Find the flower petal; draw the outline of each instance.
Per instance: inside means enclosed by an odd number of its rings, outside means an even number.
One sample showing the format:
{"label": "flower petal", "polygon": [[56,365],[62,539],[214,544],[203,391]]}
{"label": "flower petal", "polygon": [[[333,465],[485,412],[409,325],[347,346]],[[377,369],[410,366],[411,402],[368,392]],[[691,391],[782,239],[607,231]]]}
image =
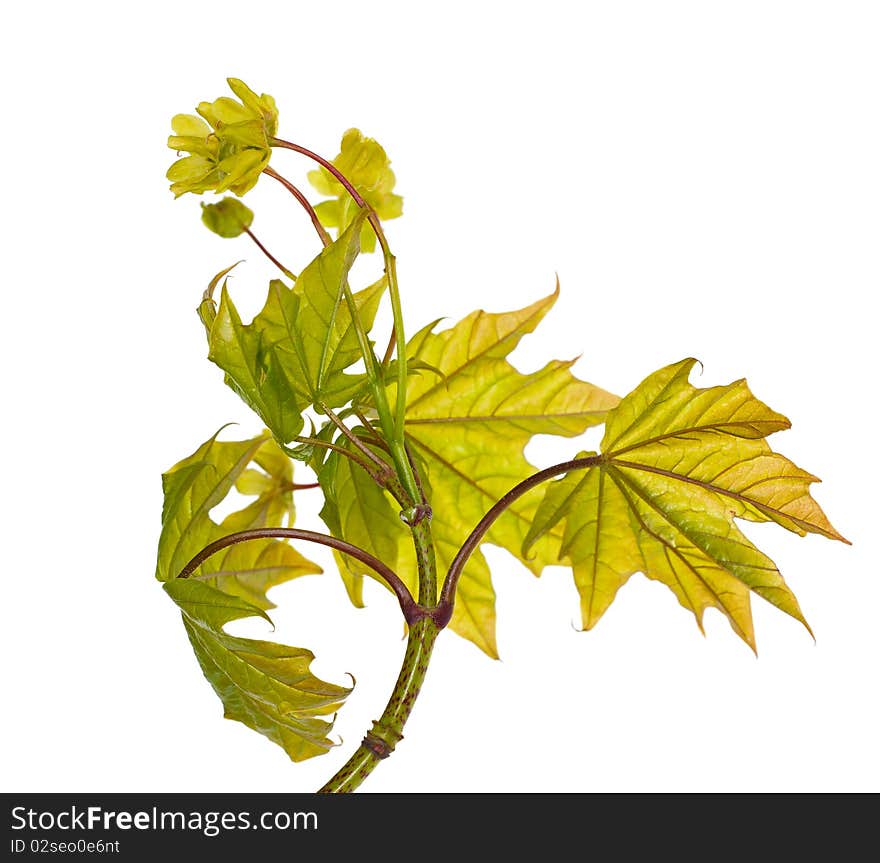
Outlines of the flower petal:
{"label": "flower petal", "polygon": [[224,125],[220,133],[224,140],[244,148],[253,148],[266,149],[268,144],[263,123],[254,119],[248,122]]}
{"label": "flower petal", "polygon": [[260,118],[268,136],[274,136],[277,130],[277,121],[278,113],[274,98],[266,93],[259,96],[242,81],[236,78],[228,78],[227,82],[234,94],[240,99],[244,106],[256,116]]}
{"label": "flower petal", "polygon": [[185,151],[195,155],[200,155],[206,157],[212,157],[217,158],[219,147],[218,141],[212,136],[205,138],[201,138],[189,136],[172,136],[168,137],[167,146],[171,149],[178,151]]}
{"label": "flower petal", "polygon": [[226,79],[230,88],[243,104],[254,113],[261,114],[260,99],[257,94],[246,85],[242,80],[230,77]]}
{"label": "flower petal", "polygon": [[221,161],[219,167],[224,176],[222,180],[217,186],[216,191],[221,192],[229,190],[240,196],[254,186],[269,159],[269,152],[255,149],[247,149],[239,152]]}
{"label": "flower petal", "polygon": [[171,124],[172,128],[176,136],[188,136],[206,138],[211,132],[211,128],[200,117],[189,114],[178,114],[172,117]]}
{"label": "flower petal", "polygon": [[202,156],[196,155],[190,155],[176,161],[171,165],[166,174],[166,178],[173,181],[183,181],[192,180],[204,177],[208,173],[215,167],[214,163]]}
{"label": "flower petal", "polygon": [[228,124],[244,123],[257,118],[261,119],[260,116],[232,98],[226,97],[220,97],[212,103],[211,110],[221,126]]}
{"label": "flower petal", "polygon": [[341,184],[324,168],[321,168],[307,172],[307,177],[312,186],[322,195],[331,196],[335,196],[339,194],[342,188]]}

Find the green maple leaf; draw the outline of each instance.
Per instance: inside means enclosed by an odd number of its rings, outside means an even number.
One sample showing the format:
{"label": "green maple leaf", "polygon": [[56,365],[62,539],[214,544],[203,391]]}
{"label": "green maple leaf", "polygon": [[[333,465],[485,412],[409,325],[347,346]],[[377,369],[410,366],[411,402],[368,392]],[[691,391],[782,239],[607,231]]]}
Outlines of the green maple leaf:
{"label": "green maple leaf", "polygon": [[334,745],[327,737],[333,722],[319,718],[336,712],[351,690],[322,681],[310,673],[309,668],[314,656],[310,651],[266,641],[234,637],[223,632],[223,626],[232,621],[257,615],[267,617],[256,606],[201,582],[188,579],[174,579],[165,583],[164,588],[181,610],[185,628],[201,668],[224,705],[224,717],[239,721],[281,746],[292,760],[299,761],[325,753]]}
{"label": "green maple leaf", "polygon": [[[333,744],[326,738],[333,723],[319,717],[335,712],[350,690],[319,680],[308,671],[314,654],[307,650],[259,640],[234,637],[223,631],[224,624],[254,615],[269,620],[265,610],[274,607],[266,594],[269,588],[299,576],[322,571],[286,543],[266,538],[231,547],[209,558],[185,580],[176,576],[204,546],[236,530],[292,524],[292,464],[267,433],[246,441],[218,442],[215,436],[163,475],[164,503],[156,575],[181,611],[184,625],[201,668],[224,705],[226,717],[243,722],[283,747],[294,761],[326,752]],[[256,500],[217,523],[209,514],[234,487],[244,494],[256,494]]]}
{"label": "green maple leaf", "polygon": [[[173,579],[193,556],[210,543],[235,531],[271,526],[288,526],[293,523],[292,462],[279,450],[269,433],[247,440],[222,442],[213,437],[163,475],[164,503],[157,561],[157,578],[162,581]],[[210,583],[225,590],[234,590],[233,581],[243,589],[265,592],[270,587],[303,574],[317,573],[322,570],[286,543],[273,540],[262,540],[221,552],[206,561],[194,574],[201,579],[216,579]],[[230,514],[219,524],[210,517],[210,511],[224,500],[234,486],[245,495],[256,495],[256,499],[242,509]],[[262,557],[267,572],[247,572],[235,562],[250,559],[256,562]]]}
{"label": "green maple leaf", "polygon": [[[418,593],[417,564],[410,531],[401,520],[399,504],[390,493],[381,488],[365,470],[337,450],[326,454],[322,463],[314,466],[325,498],[320,515],[332,534],[364,549],[391,567],[401,578],[414,596]],[[373,577],[376,573],[358,560],[334,551],[337,564],[349,597],[355,606],[363,607],[363,579],[366,574]],[[352,444],[341,434],[334,443],[342,449],[352,451]],[[358,436],[366,436],[366,430],[357,426],[351,431]],[[388,455],[373,446],[377,455]],[[419,462],[418,466],[423,477],[424,465]]]}
{"label": "green maple leaf", "polygon": [[[346,403],[365,385],[366,375],[344,372],[361,357],[357,335],[343,292],[352,265],[359,251],[359,233],[366,211],[361,211],[338,240],[328,246],[305,268],[291,289],[281,280],[272,280],[266,303],[250,324],[243,324],[224,283],[219,309],[213,315],[210,298],[203,302],[199,312],[209,331],[209,358],[225,371],[225,380],[262,419],[280,442],[287,443],[299,434],[304,424],[302,413],[307,407],[323,402],[334,408]],[[371,328],[385,286],[384,278],[353,296],[365,331]]]}
{"label": "green maple leaf", "polygon": [[[364,549],[388,565],[403,578],[412,593],[417,592],[414,575],[416,571],[415,556],[410,535],[399,517],[400,506],[365,470],[337,451],[329,452],[318,471],[318,480],[324,493],[324,504],[319,514],[332,534]],[[334,556],[350,599],[355,606],[363,607],[363,577],[374,573],[357,560],[334,550]],[[341,435],[334,443],[347,450],[351,450],[351,444]],[[355,428],[352,433],[360,434],[363,430]]]}
{"label": "green maple leaf", "polygon": [[[401,216],[403,199],[393,192],[395,178],[385,151],[377,141],[364,135],[357,129],[349,129],[343,135],[339,154],[333,159],[333,163],[355,188],[382,221]],[[344,231],[352,222],[359,210],[348,190],[324,167],[308,173],[308,178],[317,191],[332,198],[317,205],[315,210],[323,226]],[[376,244],[375,233],[369,224],[363,224],[361,231],[361,247],[364,252],[373,252]]]}
{"label": "green maple leaf", "polygon": [[[472,313],[450,329],[435,334],[431,326],[416,334],[408,345],[408,355],[441,371],[442,377],[421,374],[408,381],[406,423],[407,440],[424,462],[433,492],[433,531],[439,572],[444,573],[464,539],[494,502],[537,469],[522,454],[525,446],[535,434],[574,436],[603,421],[607,410],[618,402],[616,396],[576,378],[570,370],[574,361],[551,361],[544,368],[526,375],[520,372],[506,359],[524,335],[534,330],[558,298],[558,287],[553,294],[521,310],[504,314]],[[491,656],[498,656],[495,641],[495,599],[488,564],[478,551],[470,558],[459,583],[451,628],[478,645]],[[537,505],[537,496],[525,496],[506,512],[487,534],[486,541],[507,549],[537,574],[557,557],[556,537],[547,537],[528,559],[519,553]]]}
{"label": "green maple leaf", "polygon": [[734,520],[771,521],[801,535],[811,532],[844,541],[808,492],[816,478],[771,449],[764,437],[789,427],[789,421],[754,397],[743,379],[726,386],[696,389],[687,380],[696,360],[688,359],[654,372],[608,414],[599,463],[589,469],[572,471],[548,487],[525,542],[524,554],[540,536],[564,523],[560,559],[570,561],[580,598],[584,628],[594,627],[628,577],[638,571],[667,585],[701,625],[704,609],[719,608],[737,634],[755,649],[749,594],[754,592],[807,626],[796,599],[773,562],[741,533]]}

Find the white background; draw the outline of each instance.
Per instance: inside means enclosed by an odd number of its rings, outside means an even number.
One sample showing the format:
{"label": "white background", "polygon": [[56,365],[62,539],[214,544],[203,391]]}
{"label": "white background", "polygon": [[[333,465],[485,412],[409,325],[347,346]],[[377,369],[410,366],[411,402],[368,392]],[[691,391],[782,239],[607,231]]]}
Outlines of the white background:
{"label": "white background", "polygon": [[[353,125],[381,140],[393,160],[406,217],[386,226],[399,266],[409,332],[436,317],[519,308],[563,285],[558,306],[515,357],[522,370],[581,354],[577,374],[622,395],[655,368],[691,355],[702,360],[701,386],[747,377],[755,393],[794,422],[773,445],[824,480],[814,494],[852,547],[767,526],[745,528],[780,565],[817,637],[756,597],[757,660],[717,613],[707,614],[705,638],[667,589],[635,575],[593,632],[577,633],[578,605],[570,574],[554,568],[537,581],[503,552],[489,549],[498,598],[500,663],[450,633],[442,637],[423,693],[397,752],[364,784],[363,791],[877,791],[878,783],[877,349],[878,231],[880,224],[880,17],[872,2],[460,3],[214,3],[35,3],[6,9],[0,54],[3,76],[3,393],[3,791],[293,791],[314,789],[342,764],[385,703],[403,651],[399,615],[389,594],[370,584],[365,611],[350,608],[328,556],[305,548],[329,570],[275,590],[277,638],[316,651],[315,673],[342,683],[350,671],[359,684],[336,724],[343,747],[300,766],[245,726],[223,720],[219,703],[198,669],[177,614],[152,576],[161,502],[160,473],[230,420],[247,436],[261,428],[209,362],[195,307],[210,275],[242,257],[232,288],[244,313],[257,311],[271,267],[246,240],[221,241],[201,227],[196,197],[171,198],[165,177],[170,116],[225,93],[228,74],[277,97],[281,134],[333,157],[342,131]],[[250,197],[257,233],[295,270],[316,252],[314,236],[291,198],[264,179]],[[280,152],[272,165],[304,185],[305,160]],[[316,527],[317,502],[302,494],[299,525]],[[557,452],[539,442],[528,453],[542,466]]]}

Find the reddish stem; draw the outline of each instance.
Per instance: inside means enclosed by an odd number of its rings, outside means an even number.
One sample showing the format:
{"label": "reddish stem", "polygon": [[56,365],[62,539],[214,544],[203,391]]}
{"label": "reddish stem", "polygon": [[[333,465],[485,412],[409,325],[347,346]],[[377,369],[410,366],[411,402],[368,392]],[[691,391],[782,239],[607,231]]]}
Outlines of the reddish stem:
{"label": "reddish stem", "polygon": [[244,231],[264,254],[270,260],[287,276],[290,278],[295,278],[292,272],[285,267],[274,257],[249,228],[244,227]]}
{"label": "reddish stem", "polygon": [[453,614],[456,588],[465,564],[497,518],[521,496],[538,485],[556,476],[573,470],[594,467],[605,458],[599,454],[564,462],[540,471],[516,485],[491,507],[466,539],[451,563],[442,587],[439,604],[434,619],[441,627],[447,624]]}
{"label": "reddish stem", "polygon": [[215,541],[206,546],[188,562],[176,578],[188,578],[203,563],[214,554],[232,545],[257,539],[276,538],[303,540],[325,545],[358,560],[376,572],[388,585],[397,598],[406,621],[410,624],[425,616],[424,610],[419,608],[406,586],[392,569],[363,549],[340,539],[321,533],[293,528],[273,527],[275,528],[259,528],[233,533]]}
{"label": "reddish stem", "polygon": [[305,196],[295,185],[268,166],[262,171],[277,180],[289,191],[290,191],[306,211],[321,240],[322,244],[326,247],[332,242],[331,238],[321,223],[315,210]]}
{"label": "reddish stem", "polygon": [[332,174],[343,186],[358,206],[369,210],[368,219],[382,248],[385,255],[389,254],[387,242],[378,217],[374,211],[351,183],[333,163],[316,153],[298,144],[277,138],[272,138],[270,144],[294,151],[306,156],[319,164]]}

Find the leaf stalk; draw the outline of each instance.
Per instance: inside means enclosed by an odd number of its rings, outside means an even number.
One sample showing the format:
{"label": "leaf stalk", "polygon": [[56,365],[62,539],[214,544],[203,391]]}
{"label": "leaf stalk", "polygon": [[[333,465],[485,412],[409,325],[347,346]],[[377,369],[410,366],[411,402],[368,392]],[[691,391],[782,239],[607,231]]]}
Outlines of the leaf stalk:
{"label": "leaf stalk", "polygon": [[253,540],[271,538],[302,540],[324,545],[358,560],[376,572],[388,585],[397,598],[405,619],[409,622],[418,620],[423,616],[424,610],[418,609],[414,600],[407,587],[392,569],[365,550],[348,542],[323,533],[295,528],[268,527],[251,529],[230,534],[207,545],[187,563],[176,577],[182,579],[188,578],[208,559],[216,553],[233,545]]}
{"label": "leaf stalk", "polygon": [[445,626],[451,618],[454,608],[456,589],[465,565],[495,521],[522,495],[549,479],[573,470],[588,469],[601,463],[605,457],[600,455],[579,458],[557,464],[537,472],[516,485],[494,504],[486,513],[460,547],[448,570],[442,587],[436,619],[439,625]]}

